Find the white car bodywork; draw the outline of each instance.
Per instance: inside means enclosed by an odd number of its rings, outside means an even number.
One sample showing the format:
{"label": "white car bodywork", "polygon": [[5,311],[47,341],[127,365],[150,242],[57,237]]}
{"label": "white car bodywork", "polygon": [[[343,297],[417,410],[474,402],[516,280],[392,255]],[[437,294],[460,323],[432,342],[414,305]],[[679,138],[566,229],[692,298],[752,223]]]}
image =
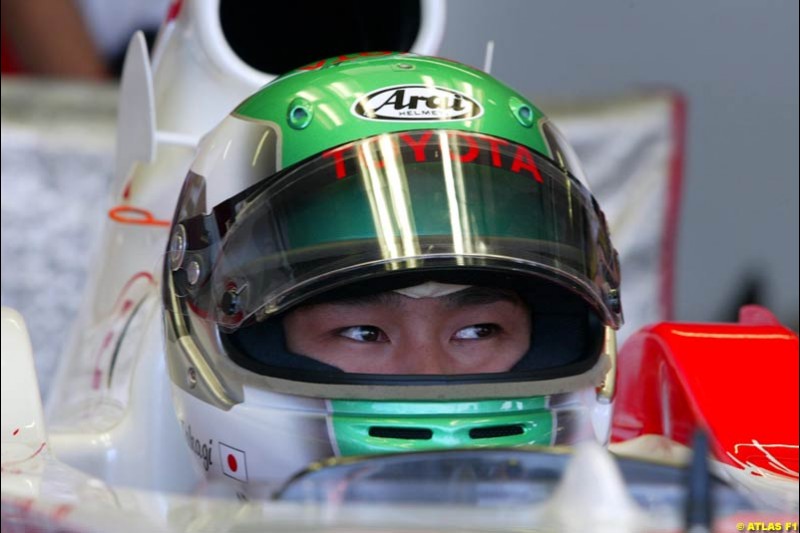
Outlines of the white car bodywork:
{"label": "white car bodywork", "polygon": [[[38,523],[49,529],[190,531],[365,529],[428,530],[507,529],[555,523],[572,530],[592,525],[592,531],[634,531],[654,527],[653,516],[648,517],[631,501],[610,457],[601,448],[580,449],[551,502],[541,507],[489,511],[457,507],[341,506],[213,499],[217,488],[206,486],[190,454],[217,454],[179,425],[171,406],[172,388],[165,365],[158,277],[175,200],[200,138],[244,98],[273,77],[248,67],[229,49],[219,26],[216,1],[185,2],[181,16],[165,24],[150,59],[141,34],[134,37],[129,48],[120,91],[116,169],[111,191],[111,208],[86,295],[43,411],[28,333],[20,314],[5,308],[2,315],[2,511],[11,523]],[[634,200],[607,189],[603,203],[620,248],[636,255],[647,245],[659,247],[668,224],[668,186],[673,175],[672,154],[680,148],[674,123],[677,100],[673,94],[661,93],[631,99],[578,112],[564,110],[551,113],[573,143],[586,146],[585,167],[596,170],[595,192],[603,197],[604,179],[619,175],[620,153],[626,150],[648,154],[628,175],[638,183]],[[423,22],[413,52],[435,54],[444,31],[444,2],[423,0]],[[650,309],[637,315],[642,322],[662,318],[660,271],[643,273],[635,290]],[[680,528],[680,517],[668,512],[659,518],[656,531]],[[598,147],[598,138],[608,142],[624,138],[629,142],[609,157],[609,144]]]}

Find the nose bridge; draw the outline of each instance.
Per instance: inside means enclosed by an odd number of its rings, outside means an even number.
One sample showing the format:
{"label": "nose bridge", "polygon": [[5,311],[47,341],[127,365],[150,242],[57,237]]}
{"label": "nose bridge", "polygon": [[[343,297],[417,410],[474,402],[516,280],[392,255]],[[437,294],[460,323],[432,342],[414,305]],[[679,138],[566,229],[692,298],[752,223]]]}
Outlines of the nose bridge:
{"label": "nose bridge", "polygon": [[447,374],[451,365],[445,341],[441,335],[442,325],[441,310],[437,301],[431,298],[423,299],[405,302],[401,312],[403,313],[403,344],[400,355],[402,372],[410,374]]}
{"label": "nose bridge", "polygon": [[444,374],[448,373],[448,363],[449,355],[433,328],[419,328],[409,340],[407,348],[403,354],[404,364],[408,373],[415,374]]}

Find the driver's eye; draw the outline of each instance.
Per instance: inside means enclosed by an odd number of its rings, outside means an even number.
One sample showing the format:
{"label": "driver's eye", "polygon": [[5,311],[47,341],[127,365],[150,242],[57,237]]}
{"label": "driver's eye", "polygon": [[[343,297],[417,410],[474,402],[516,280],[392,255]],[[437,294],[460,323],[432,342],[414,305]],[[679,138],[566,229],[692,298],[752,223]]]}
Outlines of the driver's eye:
{"label": "driver's eye", "polygon": [[476,324],[458,330],[453,336],[454,339],[461,340],[473,340],[487,338],[497,333],[501,329],[495,324]]}
{"label": "driver's eye", "polygon": [[339,331],[338,334],[346,338],[359,342],[387,342],[388,338],[384,332],[380,328],[373,326],[365,326],[354,326],[345,328]]}

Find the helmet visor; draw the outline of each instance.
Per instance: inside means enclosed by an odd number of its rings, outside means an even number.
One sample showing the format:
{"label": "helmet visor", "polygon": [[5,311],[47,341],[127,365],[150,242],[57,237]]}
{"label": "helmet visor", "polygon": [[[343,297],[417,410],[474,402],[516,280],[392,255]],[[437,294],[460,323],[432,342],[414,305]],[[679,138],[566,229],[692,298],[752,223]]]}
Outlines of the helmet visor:
{"label": "helmet visor", "polygon": [[[449,130],[418,130],[375,136],[332,149],[267,178],[213,209],[213,213],[180,219],[187,210],[179,206],[180,259],[172,264],[177,296],[188,298],[191,307],[225,328],[233,330],[249,319],[264,320],[325,292],[362,281],[439,271],[480,271],[535,275],[556,282],[583,297],[608,326],[619,327],[622,313],[614,303],[619,279],[615,253],[610,245],[604,218],[586,188],[547,158],[525,147],[496,137]],[[186,201],[196,201],[197,191],[184,189]]]}

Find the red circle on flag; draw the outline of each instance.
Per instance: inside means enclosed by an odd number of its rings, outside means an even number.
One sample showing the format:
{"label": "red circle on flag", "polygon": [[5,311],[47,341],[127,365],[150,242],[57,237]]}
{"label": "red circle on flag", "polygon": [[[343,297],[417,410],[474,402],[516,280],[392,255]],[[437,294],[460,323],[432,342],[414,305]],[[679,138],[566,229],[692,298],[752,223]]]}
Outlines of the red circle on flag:
{"label": "red circle on flag", "polygon": [[236,472],[238,468],[238,464],[236,458],[231,454],[230,453],[227,457],[227,461],[229,469],[234,472]]}

